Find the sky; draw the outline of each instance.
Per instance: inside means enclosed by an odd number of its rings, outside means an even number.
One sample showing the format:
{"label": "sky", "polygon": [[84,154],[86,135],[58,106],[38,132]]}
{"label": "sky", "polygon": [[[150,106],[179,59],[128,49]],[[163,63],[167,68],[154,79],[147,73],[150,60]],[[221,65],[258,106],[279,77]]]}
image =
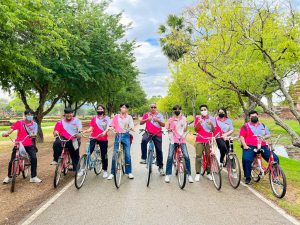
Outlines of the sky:
{"label": "sky", "polygon": [[169,13],[170,14],[180,14],[183,7],[188,6],[195,2],[195,0],[114,0],[108,7],[107,12],[113,14],[123,11],[123,16],[121,21],[124,25],[132,22],[132,29],[127,32],[125,38],[132,40],[136,38],[137,44],[142,46],[135,50],[136,63],[141,72],[146,73],[141,75],[142,85],[148,96],[158,95],[167,96],[167,89],[165,88],[163,79],[169,77],[167,66],[167,58],[162,53],[158,41],[161,36],[156,33],[160,24],[164,24]]}

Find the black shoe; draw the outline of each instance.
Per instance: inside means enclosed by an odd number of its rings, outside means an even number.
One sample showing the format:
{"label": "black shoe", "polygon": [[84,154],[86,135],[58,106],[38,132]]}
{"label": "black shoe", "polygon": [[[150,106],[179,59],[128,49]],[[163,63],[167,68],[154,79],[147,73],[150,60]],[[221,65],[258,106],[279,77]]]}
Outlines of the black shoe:
{"label": "black shoe", "polygon": [[251,183],[251,178],[246,178],[245,180],[245,184],[250,185]]}

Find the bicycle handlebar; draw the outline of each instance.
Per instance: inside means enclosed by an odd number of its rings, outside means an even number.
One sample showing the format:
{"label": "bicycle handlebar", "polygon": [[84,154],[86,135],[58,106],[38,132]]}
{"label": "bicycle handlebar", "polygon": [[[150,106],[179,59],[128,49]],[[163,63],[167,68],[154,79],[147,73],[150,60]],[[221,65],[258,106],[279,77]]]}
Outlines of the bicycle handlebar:
{"label": "bicycle handlebar", "polygon": [[74,138],[76,134],[73,135],[69,137],[71,138],[64,140],[63,140],[60,138],[64,136],[58,135],[58,136],[60,140],[60,141],[65,142],[66,142],[70,141],[73,136]]}
{"label": "bicycle handlebar", "polygon": [[125,131],[127,132],[115,132],[114,130],[110,129],[108,130],[111,131],[116,134],[125,134],[130,132],[131,128],[129,129]]}
{"label": "bicycle handlebar", "polygon": [[[259,138],[264,142],[265,142],[269,144],[269,142],[267,142],[267,141],[263,136],[259,135],[254,135]],[[277,138],[274,145],[275,147],[277,143],[282,135],[281,133]],[[273,149],[273,143],[271,139],[271,144]]]}
{"label": "bicycle handlebar", "polygon": [[167,132],[172,132],[174,134],[175,138],[177,138],[179,140],[185,139],[188,133],[190,133],[190,131],[187,131],[185,135],[184,133],[184,137],[178,137],[176,133],[171,129],[171,130]]}
{"label": "bicycle handlebar", "polygon": [[162,130],[157,132],[157,133],[154,134],[150,133],[145,129],[139,129],[140,133],[139,134],[143,132],[147,132],[149,134],[153,136],[155,136],[159,133],[165,134],[164,133]]}
{"label": "bicycle handlebar", "polygon": [[221,137],[219,134],[220,134],[220,132],[218,133],[213,137],[206,138],[197,133],[195,134],[193,134],[193,135],[201,137],[202,139],[206,139],[209,140],[213,138],[218,137],[218,136]]}
{"label": "bicycle handlebar", "polygon": [[21,141],[15,141],[17,138],[14,140],[13,139],[9,134],[8,136],[5,137],[9,137],[13,143],[22,143],[30,136],[28,135]]}

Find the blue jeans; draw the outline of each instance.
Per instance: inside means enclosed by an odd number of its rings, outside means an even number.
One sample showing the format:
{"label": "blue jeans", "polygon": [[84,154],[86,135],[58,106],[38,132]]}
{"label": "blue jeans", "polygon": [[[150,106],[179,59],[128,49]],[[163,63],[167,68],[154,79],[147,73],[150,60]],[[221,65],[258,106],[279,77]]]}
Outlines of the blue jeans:
{"label": "blue jeans", "polygon": [[130,150],[130,137],[129,133],[125,133],[127,134],[120,134],[122,135],[116,134],[116,135],[115,139],[113,156],[112,161],[111,174],[114,174],[115,154],[116,156],[117,151],[119,148],[119,144],[118,142],[121,137],[121,142],[123,145],[124,152],[125,156],[125,163],[126,165],[129,164],[129,167],[125,167],[125,173],[127,174],[132,173],[131,157]]}
{"label": "blue jeans", "polygon": [[[172,169],[173,159],[175,148],[175,144],[170,144],[169,146],[169,150],[168,155],[166,169],[166,175],[171,175],[172,173]],[[186,164],[187,174],[190,175],[191,175],[191,172],[190,161],[187,149],[186,144],[181,144],[181,150],[183,154]]]}
{"label": "blue jeans", "polygon": [[[256,146],[249,145],[250,149],[245,150],[244,148],[243,150],[242,161],[244,173],[244,177],[249,178],[251,177],[251,174],[252,164],[254,160],[255,156],[254,149],[258,147]],[[266,145],[261,147],[264,151],[265,152],[261,153],[262,156],[268,163],[270,155],[270,150],[268,150],[268,146]],[[279,165],[279,159],[277,155],[273,152],[274,161],[278,162]]]}

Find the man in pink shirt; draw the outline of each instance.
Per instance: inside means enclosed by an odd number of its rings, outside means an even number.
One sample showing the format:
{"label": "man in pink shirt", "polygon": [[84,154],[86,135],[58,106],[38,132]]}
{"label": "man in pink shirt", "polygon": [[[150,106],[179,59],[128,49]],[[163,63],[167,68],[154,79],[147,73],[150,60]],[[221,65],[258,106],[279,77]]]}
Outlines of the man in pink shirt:
{"label": "man in pink shirt", "polygon": [[[151,103],[149,107],[150,111],[150,112],[145,114],[140,122],[140,126],[146,123],[146,129],[149,133],[154,134],[158,133],[157,132],[162,130],[162,127],[166,126],[165,125],[164,118],[162,114],[157,112],[157,107],[156,103]],[[154,136],[152,140],[153,140],[155,147],[157,159],[156,162],[159,169],[160,174],[164,176],[163,164],[162,143],[162,135],[163,134],[159,133],[155,136]],[[141,146],[142,158],[140,163],[144,164],[146,163],[147,153],[147,145],[151,138],[146,132],[143,136]]]}
{"label": "man in pink shirt", "polygon": [[[27,110],[24,112],[25,118],[25,120],[22,120],[18,121],[12,125],[11,130],[6,133],[1,134],[4,137],[6,137],[12,133],[13,131],[18,130],[17,138],[16,141],[23,141],[26,136],[31,135],[22,143],[26,151],[29,155],[31,160],[31,175],[30,182],[39,183],[43,181],[38,178],[37,177],[37,165],[36,148],[33,143],[32,141],[32,137],[36,137],[37,135],[37,124],[31,120],[33,120],[34,113],[33,110]],[[15,158],[17,149],[15,145],[12,153],[8,168],[8,176],[4,179],[3,183],[8,184],[11,180],[11,173],[12,163]]]}

